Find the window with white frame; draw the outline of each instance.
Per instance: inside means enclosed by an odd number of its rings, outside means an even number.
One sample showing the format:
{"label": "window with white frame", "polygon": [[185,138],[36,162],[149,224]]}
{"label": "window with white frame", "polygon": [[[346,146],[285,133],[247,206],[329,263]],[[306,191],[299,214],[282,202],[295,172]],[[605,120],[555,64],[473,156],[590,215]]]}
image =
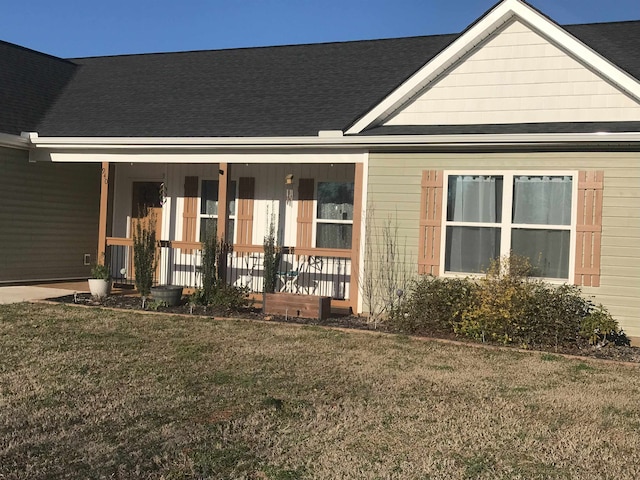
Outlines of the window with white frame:
{"label": "window with white frame", "polygon": [[[218,196],[219,180],[201,180],[200,208],[199,213],[199,236],[201,243],[205,239],[207,234],[217,234],[218,204]],[[226,235],[226,241],[232,243],[234,238],[234,233],[236,213],[236,181],[231,181],[229,187],[227,197],[228,221]]]}
{"label": "window with white frame", "polygon": [[486,270],[492,260],[511,253],[529,258],[536,276],[553,279],[569,279],[575,223],[573,211],[576,176],[572,174],[551,173],[547,174],[514,172],[501,174],[447,173],[446,178],[446,210],[443,233],[444,237],[444,272],[459,273],[479,273]]}
{"label": "window with white frame", "polygon": [[352,240],[354,191],[354,182],[318,182],[317,193],[316,236],[316,247],[325,248],[350,249]]}

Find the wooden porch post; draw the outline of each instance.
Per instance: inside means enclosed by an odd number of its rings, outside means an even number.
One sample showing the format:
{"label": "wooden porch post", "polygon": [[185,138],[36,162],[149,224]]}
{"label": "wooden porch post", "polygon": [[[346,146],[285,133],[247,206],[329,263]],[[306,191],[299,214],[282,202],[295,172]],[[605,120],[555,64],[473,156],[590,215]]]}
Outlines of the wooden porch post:
{"label": "wooden porch post", "polygon": [[359,293],[359,285],[360,261],[361,225],[363,209],[362,201],[363,195],[364,163],[355,163],[354,188],[354,205],[352,235],[351,260],[350,291],[349,296],[350,306],[354,313],[357,312]]}
{"label": "wooden porch post", "polygon": [[227,163],[219,163],[218,201],[217,234],[218,238],[226,242],[226,232],[229,214],[227,207],[227,201],[230,170],[230,165]]}
{"label": "wooden porch post", "polygon": [[108,207],[109,183],[109,162],[102,162],[102,168],[100,186],[99,224],[98,235],[98,243],[96,263],[101,263],[105,262],[107,229]]}

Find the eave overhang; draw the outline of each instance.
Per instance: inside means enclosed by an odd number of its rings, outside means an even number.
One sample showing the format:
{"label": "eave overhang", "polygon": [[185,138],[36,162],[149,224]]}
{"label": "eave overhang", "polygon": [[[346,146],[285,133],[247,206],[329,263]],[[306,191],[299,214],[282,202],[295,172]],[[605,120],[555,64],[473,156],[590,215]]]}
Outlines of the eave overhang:
{"label": "eave overhang", "polygon": [[117,150],[124,149],[133,151],[142,149],[219,150],[273,149],[368,148],[379,146],[482,145],[501,145],[582,144],[605,144],[636,143],[640,142],[640,132],[596,132],[588,133],[488,134],[415,135],[382,135],[327,137],[182,137],[39,137],[30,139],[30,145],[37,149],[66,150]]}
{"label": "eave overhang", "polygon": [[22,136],[0,133],[0,147],[5,147],[25,150],[29,149],[29,140]]}

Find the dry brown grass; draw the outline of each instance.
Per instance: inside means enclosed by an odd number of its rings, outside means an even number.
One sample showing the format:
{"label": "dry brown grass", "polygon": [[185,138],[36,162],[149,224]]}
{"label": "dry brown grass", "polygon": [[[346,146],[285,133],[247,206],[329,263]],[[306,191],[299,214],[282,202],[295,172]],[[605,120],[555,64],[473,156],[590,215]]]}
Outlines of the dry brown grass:
{"label": "dry brown grass", "polygon": [[496,351],[411,340],[405,337],[328,331],[319,328],[122,313],[60,306],[24,305],[0,306],[0,479],[64,478],[194,478],[319,479],[520,478],[640,478],[640,377],[638,368],[592,361],[569,360],[547,354]]}

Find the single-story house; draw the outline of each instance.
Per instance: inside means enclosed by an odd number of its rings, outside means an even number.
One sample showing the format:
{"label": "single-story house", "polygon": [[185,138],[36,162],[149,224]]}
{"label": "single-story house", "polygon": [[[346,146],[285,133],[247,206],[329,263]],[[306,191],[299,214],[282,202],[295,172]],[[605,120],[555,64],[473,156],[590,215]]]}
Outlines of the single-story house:
{"label": "single-story house", "polygon": [[[11,239],[19,239],[18,251],[40,240],[72,254],[68,260],[75,268],[104,255],[118,279],[131,281],[131,234],[143,206],[155,210],[161,253],[158,282],[197,285],[201,236],[211,228],[234,246],[229,258],[228,281],[258,290],[262,243],[271,223],[275,224],[278,244],[286,247],[280,287],[313,294],[332,295],[336,304],[366,311],[360,283],[377,259],[366,254],[386,239],[370,230],[367,217],[392,218],[406,260],[416,274],[465,275],[481,272],[491,259],[513,252],[530,257],[542,278],[579,285],[585,294],[606,305],[630,336],[640,337],[640,21],[562,26],[521,0],[503,0],[460,34],[307,45],[102,57],[62,60],[3,43],[0,62],[13,55],[43,75],[31,87],[46,97],[39,105],[25,98],[10,98],[19,117],[23,108],[38,114],[1,130],[0,169],[16,169],[0,176],[1,259],[10,272],[30,260],[16,255]],[[19,210],[35,200],[52,206],[54,213],[33,211],[26,223],[35,222],[33,233],[23,236]],[[15,186],[20,174],[35,181],[27,190],[6,195],[1,190]]]}

